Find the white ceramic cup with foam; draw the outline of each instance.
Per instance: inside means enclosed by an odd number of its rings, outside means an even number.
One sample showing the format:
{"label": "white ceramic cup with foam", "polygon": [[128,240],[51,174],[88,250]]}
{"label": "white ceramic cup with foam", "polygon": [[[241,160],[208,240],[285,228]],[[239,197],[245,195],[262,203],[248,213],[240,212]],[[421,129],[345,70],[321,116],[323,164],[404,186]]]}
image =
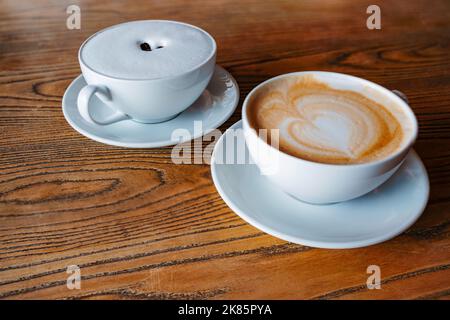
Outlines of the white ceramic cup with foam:
{"label": "white ceramic cup with foam", "polygon": [[[124,23],[101,30],[87,39],[80,48],[78,56],[82,73],[87,84],[78,94],[78,108],[82,117],[91,124],[105,125],[130,118],[138,122],[147,123],[156,123],[170,120],[190,106],[203,93],[211,78],[215,67],[216,53],[216,43],[208,33],[197,27],[181,22],[161,20],[145,20]],[[116,112],[106,119],[93,119],[89,112],[89,103],[94,94]],[[195,40],[199,43],[197,49]]]}
{"label": "white ceramic cup with foam", "polygon": [[[396,171],[402,163],[416,139],[418,131],[417,121],[413,112],[406,101],[390,90],[369,81],[349,75],[329,72],[299,72],[282,75],[268,80],[255,87],[247,96],[244,102],[242,111],[243,127],[246,144],[253,161],[262,169],[269,172],[267,178],[287,193],[300,200],[316,204],[323,204],[347,201],[363,195],[373,190],[389,179]],[[283,152],[273,147],[259,137],[255,129],[249,125],[248,109],[249,99],[259,90],[263,89],[267,84],[282,78],[302,76],[307,74],[312,75],[321,82],[326,84],[335,89],[349,90],[357,92],[368,98],[386,105],[393,103],[403,111],[410,129],[402,145],[394,152],[388,156],[377,161],[355,164],[331,164],[308,161]],[[276,169],[268,170],[266,165],[271,162]]]}

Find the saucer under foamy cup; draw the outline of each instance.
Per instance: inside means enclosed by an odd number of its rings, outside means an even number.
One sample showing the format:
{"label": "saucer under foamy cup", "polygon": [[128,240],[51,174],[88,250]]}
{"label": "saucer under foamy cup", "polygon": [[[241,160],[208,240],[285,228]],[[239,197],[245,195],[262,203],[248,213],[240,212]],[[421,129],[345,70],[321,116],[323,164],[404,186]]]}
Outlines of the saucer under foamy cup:
{"label": "saucer under foamy cup", "polygon": [[[208,133],[222,125],[233,113],[237,106],[239,99],[239,89],[234,77],[224,69],[217,65],[208,85],[199,98],[190,106],[173,119],[163,122],[151,124],[147,124],[127,119],[106,125],[98,125],[84,119],[80,114],[77,103],[77,98],[80,90],[87,85],[82,75],[73,80],[66,90],[62,100],[62,107],[65,119],[76,131],[90,139],[109,145],[131,148],[153,148],[173,145],[197,138]],[[89,110],[91,118],[103,121],[109,118],[113,111],[95,95],[91,98]],[[181,129],[185,134],[179,136],[173,134]],[[197,126],[200,122],[201,128]]]}
{"label": "saucer under foamy cup", "polygon": [[[314,204],[326,204],[347,201],[365,195],[385,182],[399,169],[415,140],[417,136],[418,128],[417,121],[412,111],[406,102],[393,92],[367,80],[348,75],[329,72],[297,72],[279,76],[263,82],[250,92],[243,103],[242,116],[246,144],[254,162],[261,168],[277,158],[276,168],[266,177],[286,193],[300,200]],[[300,77],[309,77],[322,84],[333,89],[355,92],[386,107],[401,123],[404,134],[401,141],[395,150],[390,150],[388,155],[375,160],[360,163],[342,164],[333,164],[310,161],[287,153],[273,147],[267,142],[261,139],[249,119],[249,103],[261,90],[280,81],[289,81]],[[320,126],[327,123],[326,115],[322,114],[311,120],[318,119],[323,122],[312,128],[310,133],[302,131],[305,136],[301,139],[311,139],[306,143],[314,144],[314,135],[327,140],[335,147],[342,143],[342,136],[350,139],[353,132],[346,132],[335,126],[325,132],[320,132]],[[337,123],[345,124],[352,119],[338,119]],[[370,133],[363,133],[368,135],[363,139],[371,139]],[[364,119],[356,118],[356,122],[364,122]],[[365,117],[361,114],[357,117]],[[335,115],[340,116],[337,111]]]}
{"label": "saucer under foamy cup", "polygon": [[[78,100],[79,113],[88,122],[99,125],[106,125],[126,119],[144,123],[158,123],[172,119],[193,104],[206,88],[214,72],[216,56],[216,44],[213,38],[205,31],[197,27],[182,22],[159,20],[148,20],[123,23],[101,30],[87,39],[79,49],[79,61],[83,76],[87,84],[79,93]],[[89,106],[94,94],[115,112],[105,119],[95,119],[90,115]]]}

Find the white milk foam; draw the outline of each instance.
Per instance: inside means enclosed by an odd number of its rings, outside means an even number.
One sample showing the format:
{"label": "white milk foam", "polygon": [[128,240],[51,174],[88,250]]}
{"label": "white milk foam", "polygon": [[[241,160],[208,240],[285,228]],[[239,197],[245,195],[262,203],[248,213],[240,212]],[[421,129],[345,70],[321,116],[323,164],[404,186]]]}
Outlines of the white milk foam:
{"label": "white milk foam", "polygon": [[[81,59],[90,68],[102,74],[113,77],[128,79],[152,79],[173,76],[189,71],[207,60],[213,52],[215,47],[214,40],[203,31],[192,26],[185,24],[168,21],[154,21],[149,20],[125,23],[105,29],[96,34],[85,43],[81,50]],[[145,51],[141,49],[140,44],[147,42],[150,46],[152,51]],[[157,49],[158,45],[162,48]]]}

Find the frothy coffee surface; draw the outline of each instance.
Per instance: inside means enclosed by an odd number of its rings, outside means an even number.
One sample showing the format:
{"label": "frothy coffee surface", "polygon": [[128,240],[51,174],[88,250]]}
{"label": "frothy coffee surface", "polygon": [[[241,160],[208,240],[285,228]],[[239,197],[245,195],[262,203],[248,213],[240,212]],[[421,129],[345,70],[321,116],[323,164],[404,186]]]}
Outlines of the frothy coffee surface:
{"label": "frothy coffee surface", "polygon": [[292,78],[277,80],[268,84],[256,92],[248,103],[247,114],[251,126],[255,129],[279,129],[279,144],[280,150],[296,157],[315,162],[334,164],[350,164],[371,162],[384,158],[398,150],[404,141],[405,131],[401,124],[407,117],[400,122],[398,109],[394,114],[384,106],[356,92],[344,90],[338,90],[318,81],[311,74]]}
{"label": "frothy coffee surface", "polygon": [[94,70],[108,76],[127,79],[151,79],[177,75],[193,69],[208,59],[214,50],[214,42],[207,34],[198,29],[188,25],[165,21],[137,21],[121,24],[101,31],[86,42],[81,50],[81,58],[85,64]]}

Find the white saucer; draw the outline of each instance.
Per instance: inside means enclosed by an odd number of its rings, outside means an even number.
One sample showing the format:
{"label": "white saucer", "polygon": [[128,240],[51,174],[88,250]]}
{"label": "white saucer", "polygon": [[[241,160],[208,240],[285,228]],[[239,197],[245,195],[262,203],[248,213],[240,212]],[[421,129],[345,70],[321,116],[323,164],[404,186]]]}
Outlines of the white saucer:
{"label": "white saucer", "polygon": [[[416,153],[411,151],[400,169],[393,177],[380,187],[368,194],[355,200],[329,205],[314,205],[301,202],[284,193],[261,174],[255,164],[217,164],[230,151],[222,149],[226,146],[225,140],[232,138],[228,130],[216,144],[211,162],[212,177],[217,190],[228,206],[242,218],[257,228],[276,237],[295,243],[313,247],[328,248],[353,248],[366,246],[382,242],[397,236],[411,226],[423,212],[429,196],[429,180],[424,166]],[[242,127],[240,120],[230,128],[236,129]],[[236,140],[244,139],[241,133]],[[245,146],[246,160],[249,152]]]}
{"label": "white saucer", "polygon": [[[78,112],[77,103],[78,92],[87,84],[81,74],[68,87],[63,97],[62,104],[64,116],[68,122],[76,131],[89,138],[102,143],[118,146],[134,148],[151,148],[172,145],[194,139],[208,133],[222,124],[232,115],[238,103],[239,97],[238,85],[232,76],[224,69],[216,65],[215,71],[207,88],[193,105],[173,119],[162,123],[152,124],[145,124],[127,120],[104,126],[93,125],[85,121]],[[95,96],[91,100],[90,112],[92,116],[99,119],[105,118],[109,114],[113,112]],[[171,135],[175,129],[185,129],[189,131],[190,137],[185,136],[179,139],[173,139]],[[202,132],[194,132],[194,121],[202,121]]]}

